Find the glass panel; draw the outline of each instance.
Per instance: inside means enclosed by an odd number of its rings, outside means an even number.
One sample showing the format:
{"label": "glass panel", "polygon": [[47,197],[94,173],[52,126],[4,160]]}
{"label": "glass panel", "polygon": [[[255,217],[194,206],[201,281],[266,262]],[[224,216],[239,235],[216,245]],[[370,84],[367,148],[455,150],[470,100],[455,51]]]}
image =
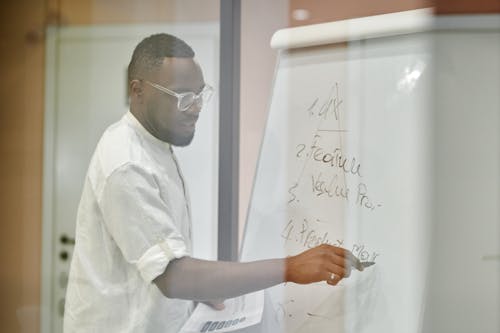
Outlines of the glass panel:
{"label": "glass panel", "polygon": [[[2,26],[2,108],[0,112],[1,192],[0,200],[2,283],[2,330],[8,332],[62,333],[64,317],[67,332],[178,332],[187,323],[194,324],[183,332],[218,332],[246,326],[241,332],[354,332],[358,333],[423,332],[500,332],[500,290],[500,133],[500,26],[496,1],[456,5],[446,1],[355,2],[291,0],[241,0],[241,107],[239,173],[239,211],[241,263],[217,262],[219,124],[220,21],[220,7],[237,1],[220,0],[30,0],[11,3],[0,11]],[[195,306],[207,316],[193,322]],[[213,98],[200,101],[213,86]]]}

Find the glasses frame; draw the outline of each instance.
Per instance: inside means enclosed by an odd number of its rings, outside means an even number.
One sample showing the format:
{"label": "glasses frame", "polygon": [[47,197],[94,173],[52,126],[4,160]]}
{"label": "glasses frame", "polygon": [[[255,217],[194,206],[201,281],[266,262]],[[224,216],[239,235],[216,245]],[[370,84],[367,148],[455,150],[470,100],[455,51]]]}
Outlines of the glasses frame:
{"label": "glasses frame", "polygon": [[[213,91],[213,87],[207,84],[206,83],[201,92],[197,94],[193,92],[178,93],[158,84],[151,82],[147,80],[141,80],[149,85],[169,95],[177,98],[177,107],[179,111],[184,112],[191,108],[197,101],[201,99],[203,103],[203,95],[209,93],[208,97],[206,98],[206,102],[210,101]],[[187,107],[181,108],[181,99],[188,95],[193,95],[193,102],[189,105]]]}

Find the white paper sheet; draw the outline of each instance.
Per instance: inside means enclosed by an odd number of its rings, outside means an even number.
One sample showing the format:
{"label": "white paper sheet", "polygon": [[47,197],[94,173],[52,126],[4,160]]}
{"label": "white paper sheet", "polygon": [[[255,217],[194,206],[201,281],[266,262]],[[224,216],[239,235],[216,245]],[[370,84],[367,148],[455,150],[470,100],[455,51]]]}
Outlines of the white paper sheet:
{"label": "white paper sheet", "polygon": [[224,301],[225,306],[225,310],[216,310],[205,304],[199,303],[186,323],[182,328],[181,333],[228,332],[254,325],[260,323],[262,318],[264,299],[264,291],[257,292],[230,299]]}

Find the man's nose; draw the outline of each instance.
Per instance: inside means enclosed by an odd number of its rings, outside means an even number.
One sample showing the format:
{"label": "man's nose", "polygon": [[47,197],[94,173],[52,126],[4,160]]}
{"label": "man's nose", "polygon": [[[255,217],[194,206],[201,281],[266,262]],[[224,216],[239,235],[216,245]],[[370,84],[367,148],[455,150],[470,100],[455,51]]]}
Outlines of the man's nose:
{"label": "man's nose", "polygon": [[201,112],[202,108],[199,104],[195,102],[185,111],[187,112],[194,115],[198,115]]}

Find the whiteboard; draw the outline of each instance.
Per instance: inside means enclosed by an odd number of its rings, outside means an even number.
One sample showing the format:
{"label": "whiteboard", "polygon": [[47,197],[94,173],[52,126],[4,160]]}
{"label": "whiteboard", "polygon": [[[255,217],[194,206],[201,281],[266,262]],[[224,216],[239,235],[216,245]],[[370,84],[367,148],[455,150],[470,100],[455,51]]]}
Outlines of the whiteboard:
{"label": "whiteboard", "polygon": [[363,261],[376,261],[375,265],[362,272],[356,272],[334,288],[324,282],[310,285],[283,284],[267,290],[266,319],[273,332],[419,332],[424,298],[428,248],[428,224],[430,212],[430,116],[431,68],[429,38],[424,32],[406,35],[366,39],[344,44],[336,44],[281,51],[277,67],[269,115],[258,164],[240,259],[246,261],[294,255],[322,243],[345,247]]}

